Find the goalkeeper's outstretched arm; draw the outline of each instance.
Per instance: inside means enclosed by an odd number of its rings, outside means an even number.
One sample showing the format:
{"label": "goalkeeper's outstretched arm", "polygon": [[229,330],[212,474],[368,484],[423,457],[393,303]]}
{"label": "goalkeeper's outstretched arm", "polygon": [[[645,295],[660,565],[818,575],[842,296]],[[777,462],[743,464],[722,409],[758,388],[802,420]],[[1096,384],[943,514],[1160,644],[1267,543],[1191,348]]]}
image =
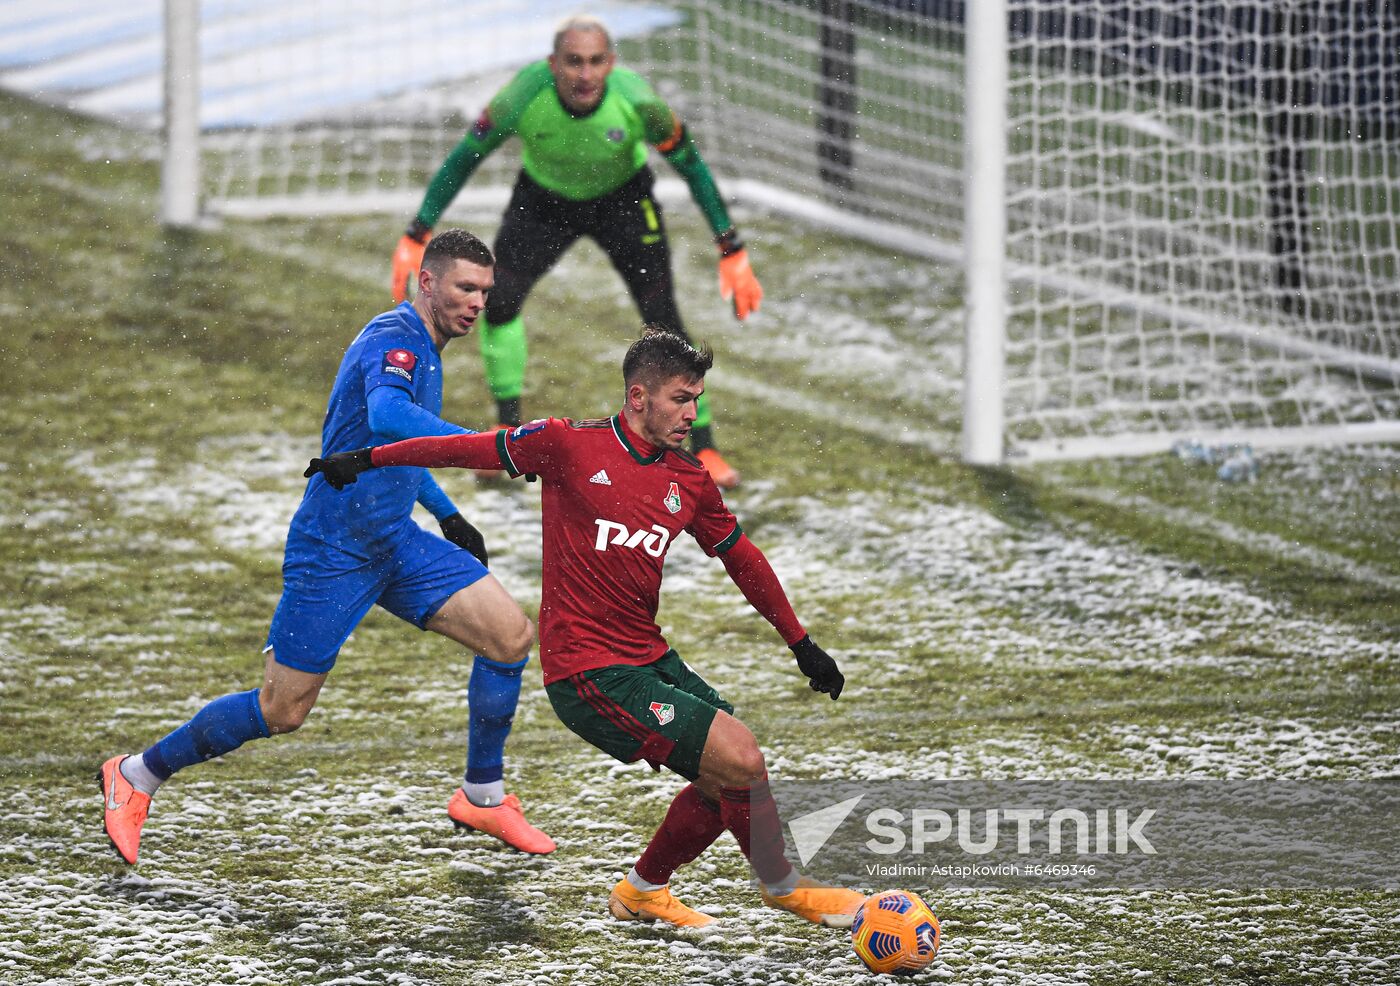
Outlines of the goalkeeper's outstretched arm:
{"label": "goalkeeper's outstretched arm", "polygon": [[446,209],[483,160],[514,133],[514,123],[527,104],[529,95],[539,86],[537,71],[533,73],[527,68],[495,96],[470,130],[446,158],[428,185],[419,208],[397,245],[391,263],[391,292],[395,302],[402,302],[411,295],[427,244],[432,236],[432,231]]}
{"label": "goalkeeper's outstretched arm", "polygon": [[762,288],[751,268],[747,252],[730,217],[712,174],[687,129],[680,119],[646,82],[634,74],[615,73],[619,83],[629,89],[629,97],[644,121],[648,140],[687,183],[693,198],[711,227],[719,253],[719,285],[722,298],[731,301],[736,317],[741,321],[760,308]]}
{"label": "goalkeeper's outstretched arm", "polygon": [[719,280],[722,299],[733,301],[735,314],[741,321],[759,308],[762,298],[762,289],[750,266],[746,249],[729,217],[709,169],[684,126],[677,121],[675,134],[672,139],[657,146],[666,158],[689,185],[692,195],[714,230],[716,244],[720,254]]}

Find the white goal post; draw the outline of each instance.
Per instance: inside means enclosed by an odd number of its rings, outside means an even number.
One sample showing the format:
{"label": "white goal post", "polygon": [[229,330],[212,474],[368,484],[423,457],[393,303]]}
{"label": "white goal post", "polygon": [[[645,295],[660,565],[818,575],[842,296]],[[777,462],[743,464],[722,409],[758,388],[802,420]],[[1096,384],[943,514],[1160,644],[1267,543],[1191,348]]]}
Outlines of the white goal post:
{"label": "white goal post", "polygon": [[161,222],[168,226],[189,227],[197,223],[200,211],[199,40],[199,5],[197,0],[166,0],[164,12],[164,51],[162,96],[164,133],[161,185]]}
{"label": "white goal post", "polygon": [[[729,195],[965,271],[964,459],[982,463],[1159,452],[1184,438],[1264,447],[1315,442],[1400,441],[1400,10],[1362,0],[1207,0],[692,0],[661,4],[608,0],[593,7],[617,32],[623,60],[649,77],[688,120]],[[438,0],[250,2],[205,10],[199,67],[206,93],[199,158],[204,211],[228,216],[389,211],[408,217],[436,167],[515,67],[546,52],[554,20],[573,4],[498,0],[455,8]],[[474,200],[501,201],[516,158],[507,148],[468,186]]]}

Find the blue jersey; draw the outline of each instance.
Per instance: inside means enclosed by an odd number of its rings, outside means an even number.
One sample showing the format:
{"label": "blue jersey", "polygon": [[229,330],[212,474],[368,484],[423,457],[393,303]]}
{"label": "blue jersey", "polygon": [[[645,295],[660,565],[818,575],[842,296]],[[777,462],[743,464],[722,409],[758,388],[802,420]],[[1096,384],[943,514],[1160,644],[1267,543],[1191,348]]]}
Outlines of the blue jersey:
{"label": "blue jersey", "polygon": [[[348,348],[337,373],[323,426],[322,456],[391,442],[402,436],[379,435],[369,428],[368,395],[378,387],[396,387],[407,392],[415,405],[440,418],[442,403],[442,361],[428,330],[410,303],[406,302],[370,321]],[[331,489],[320,472],[311,478],[290,529],[305,534],[356,556],[374,558],[389,553],[408,523],[427,471],[420,467],[397,467],[367,471],[341,493]]]}

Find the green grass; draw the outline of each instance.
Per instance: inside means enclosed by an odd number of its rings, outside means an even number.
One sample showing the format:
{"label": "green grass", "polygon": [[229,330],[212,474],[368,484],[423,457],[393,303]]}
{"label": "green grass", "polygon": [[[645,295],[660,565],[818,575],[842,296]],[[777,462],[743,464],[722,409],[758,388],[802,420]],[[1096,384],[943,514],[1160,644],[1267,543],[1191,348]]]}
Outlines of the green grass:
{"label": "green grass", "polygon": [[[841,936],[762,910],[728,838],[677,878],[678,893],[724,916],[730,933],[707,938],[608,923],[604,896],[655,827],[677,783],[642,767],[617,768],[557,723],[531,671],[509,750],[509,783],[562,846],[551,859],[527,859],[450,828],[441,809],[461,770],[468,654],[374,612],[351,640],[304,730],[185,772],[159,794],[136,870],[118,864],[103,838],[92,771],[106,755],[140,749],[217,695],[257,684],[265,629],[279,591],[280,537],[299,496],[301,463],[315,451],[328,386],[346,342],[387,301],[383,287],[395,218],[280,222],[175,234],[153,225],[157,174],[143,139],[5,96],[0,250],[0,425],[7,440],[0,474],[0,777],[0,979],[17,983],[174,982],[867,982]],[[840,703],[815,699],[776,637],[693,547],[677,546],[660,618],[675,646],[738,704],[780,777],[1264,777],[1368,777],[1400,770],[1395,640],[1400,629],[1396,448],[1268,453],[1259,483],[1231,487],[1171,457],[990,470],[969,468],[904,435],[905,428],[956,435],[956,275],[753,214],[742,217],[767,294],[761,317],[738,327],[713,294],[713,253],[695,209],[671,210],[682,305],[693,333],[715,345],[717,434],[746,479],[729,501],[787,584],[800,616],[850,676]],[[944,921],[945,947],[929,979],[1065,982],[1272,983],[1394,982],[1397,896],[1357,891],[993,891],[920,887]],[[592,416],[614,408],[619,359],[637,318],[596,248],[579,247],[540,286],[527,309],[532,355],[526,412]],[[529,611],[538,604],[537,490],[483,487],[446,472],[443,485],[486,532],[499,576]],[[447,416],[482,426],[493,414],[471,343],[447,350]]]}

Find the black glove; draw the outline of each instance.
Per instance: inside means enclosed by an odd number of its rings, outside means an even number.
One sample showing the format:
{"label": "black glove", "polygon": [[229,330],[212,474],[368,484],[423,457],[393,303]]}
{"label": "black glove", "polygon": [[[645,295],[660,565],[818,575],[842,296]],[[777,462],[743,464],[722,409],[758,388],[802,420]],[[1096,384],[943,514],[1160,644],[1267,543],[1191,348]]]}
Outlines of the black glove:
{"label": "black glove", "polygon": [[810,687],[814,690],[828,694],[834,700],[838,698],[844,686],[845,679],[834,660],[808,636],[804,636],[801,640],[789,646],[796,658],[799,669],[809,680]]}
{"label": "black glove", "polygon": [[440,525],[443,535],[447,540],[471,553],[485,567],[489,567],[488,556],[483,535],[458,512],[451,515],[441,521]]}
{"label": "black glove", "polygon": [[345,486],[356,482],[359,474],[372,468],[371,456],[372,448],[364,448],[349,452],[337,453],[325,458],[313,458],[304,473],[304,477],[311,477],[318,472],[322,473],[329,484],[336,490],[342,490]]}

